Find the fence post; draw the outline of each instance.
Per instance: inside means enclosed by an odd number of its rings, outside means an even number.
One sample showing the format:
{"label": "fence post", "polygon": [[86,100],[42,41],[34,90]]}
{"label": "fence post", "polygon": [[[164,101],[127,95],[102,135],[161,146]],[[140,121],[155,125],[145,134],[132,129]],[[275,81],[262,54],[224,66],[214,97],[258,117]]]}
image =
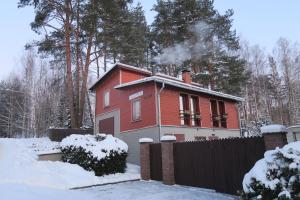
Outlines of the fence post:
{"label": "fence post", "polygon": [[261,128],[265,145],[265,149],[268,150],[272,150],[278,147],[280,148],[287,144],[287,129],[284,127],[286,126],[278,125],[269,125]]}
{"label": "fence post", "polygon": [[171,185],[175,184],[174,164],[173,148],[173,144],[176,140],[176,137],[174,136],[164,136],[161,138],[162,158],[162,175],[163,183],[167,185]]}
{"label": "fence post", "polygon": [[141,175],[141,179],[144,180],[150,180],[151,176],[150,178],[150,144],[153,143],[153,139],[149,138],[142,138],[139,140],[140,146],[140,159]]}

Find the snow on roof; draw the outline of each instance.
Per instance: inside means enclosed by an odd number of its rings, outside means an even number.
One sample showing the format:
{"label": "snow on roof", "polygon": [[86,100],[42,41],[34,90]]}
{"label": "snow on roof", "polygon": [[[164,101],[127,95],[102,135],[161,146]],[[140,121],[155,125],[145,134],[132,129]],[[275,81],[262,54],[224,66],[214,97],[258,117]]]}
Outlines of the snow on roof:
{"label": "snow on roof", "polygon": [[178,81],[183,82],[183,80],[176,77],[171,76],[164,74],[160,73],[156,73],[156,76],[160,76],[161,77],[170,79]]}
{"label": "snow on roof", "polygon": [[234,100],[239,101],[244,101],[244,99],[243,98],[227,94],[211,90],[197,86],[185,83],[179,81],[166,78],[158,76],[150,76],[152,77],[148,77],[144,78],[134,81],[122,84],[115,86],[115,89],[118,89],[134,85],[151,81],[156,81],[154,82],[162,83],[180,88],[194,91],[208,94]]}
{"label": "snow on roof", "polygon": [[115,68],[118,66],[122,68],[129,69],[131,70],[140,72],[145,73],[150,75],[152,73],[148,70],[140,68],[125,64],[121,63],[117,63],[115,64],[103,74],[102,74],[99,78],[89,89],[89,90],[93,90],[100,80],[101,80],[110,72]]}
{"label": "snow on roof", "polygon": [[263,134],[270,133],[274,133],[287,132],[287,130],[285,126],[277,124],[271,124],[273,125],[268,125],[261,127],[261,133]]}

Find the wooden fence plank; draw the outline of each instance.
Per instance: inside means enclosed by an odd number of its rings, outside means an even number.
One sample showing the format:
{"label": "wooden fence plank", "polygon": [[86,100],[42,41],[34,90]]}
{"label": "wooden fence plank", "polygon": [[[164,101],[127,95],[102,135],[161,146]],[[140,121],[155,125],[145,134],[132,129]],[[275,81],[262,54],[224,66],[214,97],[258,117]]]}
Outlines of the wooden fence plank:
{"label": "wooden fence plank", "polygon": [[150,144],[150,176],[152,180],[162,181],[162,161],[161,144],[159,143],[155,144]]}
{"label": "wooden fence plank", "polygon": [[242,189],[242,182],[244,174],[250,170],[257,160],[262,158],[265,151],[263,138],[259,137],[254,137],[252,138],[241,138],[225,139],[209,141],[188,142],[174,143],[174,159],[175,181],[177,184],[184,185],[214,189],[217,191],[236,195],[238,190]]}

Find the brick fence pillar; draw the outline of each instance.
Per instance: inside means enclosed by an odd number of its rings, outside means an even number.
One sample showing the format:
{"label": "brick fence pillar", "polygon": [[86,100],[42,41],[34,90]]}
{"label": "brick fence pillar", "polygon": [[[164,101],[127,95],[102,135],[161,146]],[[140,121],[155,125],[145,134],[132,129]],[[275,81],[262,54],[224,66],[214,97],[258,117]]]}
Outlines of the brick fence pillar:
{"label": "brick fence pillar", "polygon": [[[280,125],[275,125],[279,127],[277,130],[275,129],[268,131],[270,129],[266,128],[269,126],[262,127],[262,132],[266,150],[273,150],[277,147],[281,148],[282,147],[287,144],[287,131],[285,127]],[[271,126],[273,125],[268,125]]]}
{"label": "brick fence pillar", "polygon": [[144,180],[150,180],[151,176],[150,178],[150,144],[154,142],[153,141],[151,138],[142,138],[139,140],[140,146],[140,159],[141,175],[141,179]]}
{"label": "brick fence pillar", "polygon": [[176,141],[176,137],[172,136],[164,136],[161,138],[162,144],[161,142],[162,156],[162,175],[163,183],[168,185],[172,185],[175,184],[174,165],[173,147],[173,143]]}

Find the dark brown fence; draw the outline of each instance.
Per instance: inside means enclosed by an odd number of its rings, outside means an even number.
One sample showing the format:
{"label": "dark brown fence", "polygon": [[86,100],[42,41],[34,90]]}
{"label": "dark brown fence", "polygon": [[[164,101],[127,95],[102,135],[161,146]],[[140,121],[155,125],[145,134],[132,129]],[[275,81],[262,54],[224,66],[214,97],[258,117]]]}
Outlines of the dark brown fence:
{"label": "dark brown fence", "polygon": [[[244,176],[253,166],[257,160],[261,159],[265,151],[264,141],[262,137],[255,137],[251,138],[239,138],[216,140],[210,141],[188,142],[174,143],[174,166],[175,180],[176,184],[199,187],[213,189],[219,192],[231,194],[237,194],[237,191],[242,189],[242,181]],[[157,158],[155,162],[160,159]]]}
{"label": "dark brown fence", "polygon": [[155,144],[151,144],[150,147],[150,170],[151,168],[150,175],[151,179],[154,180],[161,181],[162,179],[162,161],[161,144],[159,143]]}
{"label": "dark brown fence", "polygon": [[89,134],[93,134],[93,129],[61,129],[48,129],[47,134],[51,141],[54,141],[61,142],[64,138],[73,134],[83,134],[81,135]]}

